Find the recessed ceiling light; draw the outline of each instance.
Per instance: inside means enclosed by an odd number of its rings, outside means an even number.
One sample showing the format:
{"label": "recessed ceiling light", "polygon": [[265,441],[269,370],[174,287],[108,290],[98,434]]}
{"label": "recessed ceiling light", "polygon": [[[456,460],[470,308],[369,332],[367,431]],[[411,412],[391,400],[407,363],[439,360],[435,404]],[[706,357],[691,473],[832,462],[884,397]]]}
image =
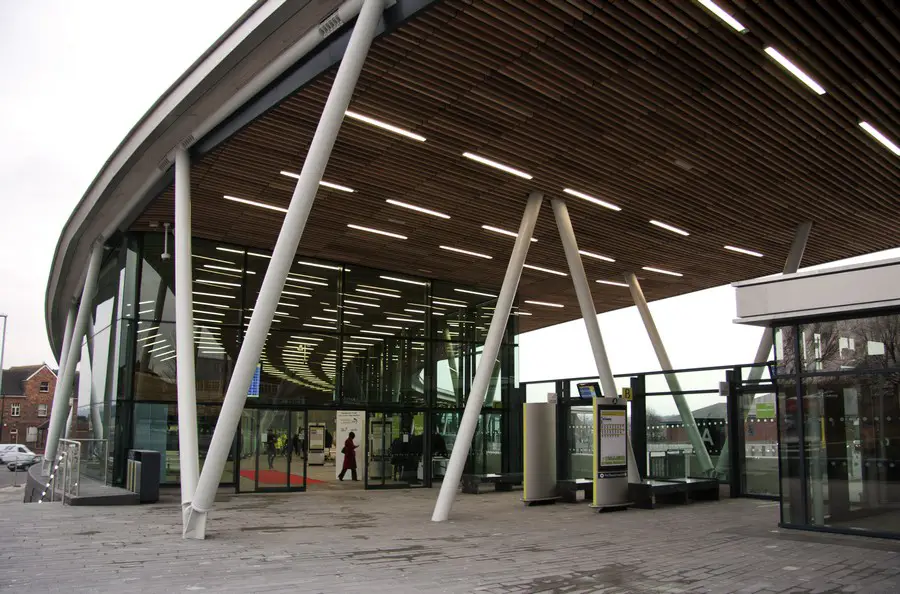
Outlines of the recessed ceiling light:
{"label": "recessed ceiling light", "polygon": [[794,76],[819,95],[823,95],[826,93],[825,89],[814,80],[807,74],[784,56],[773,47],[766,47],[765,52],[783,67],[794,75]]}
{"label": "recessed ceiling light", "polygon": [[601,280],[596,280],[595,282],[606,285],[608,285],[627,288],[628,284],[620,282],[615,281]]}
{"label": "recessed ceiling light", "polygon": [[332,322],[336,323],[337,321],[338,320],[319,316],[311,316],[311,319],[313,319],[321,321]]}
{"label": "recessed ceiling light", "polygon": [[401,326],[388,325],[380,324],[372,324],[373,327],[382,328],[401,330],[404,328]]}
{"label": "recessed ceiling light", "polygon": [[[193,305],[198,305],[211,307],[225,309],[229,309],[228,305],[219,304],[206,302],[193,301]],[[198,293],[194,293],[195,296]]]}
{"label": "recessed ceiling light", "polygon": [[[232,261],[195,254],[191,256],[196,259],[200,259],[227,264],[233,266],[237,265]],[[152,299],[151,301],[143,302],[139,303],[139,305],[147,303],[153,303]],[[243,252],[240,253],[243,254]]]}
{"label": "recessed ceiling light", "polygon": [[238,254],[240,255],[244,255],[246,251],[237,249],[221,247],[216,247],[216,250],[225,252]]}
{"label": "recessed ceiling light", "polygon": [[[455,288],[454,291],[456,292],[469,294],[488,297],[496,298],[498,296],[493,294],[489,293],[465,289]],[[442,304],[441,302],[434,301],[434,303]],[[467,305],[466,303],[462,305]]]}
{"label": "recessed ceiling light", "polygon": [[289,211],[285,208],[279,207],[274,205],[246,199],[225,195],[224,199],[235,202],[249,205],[258,207],[283,213],[287,213]]}
{"label": "recessed ceiling light", "polygon": [[424,323],[424,320],[413,319],[409,318],[389,317],[385,319],[392,321],[404,322],[417,323]]}
{"label": "recessed ceiling light", "polygon": [[136,331],[136,333],[140,334],[141,333],[148,332],[150,331],[159,329],[159,326],[155,326],[157,327],[152,327],[141,329]]}
{"label": "recessed ceiling light", "polygon": [[392,199],[387,199],[386,202],[390,204],[411,210],[445,219],[450,219],[450,216],[440,212],[418,206]]}
{"label": "recessed ceiling light", "polygon": [[[414,309],[410,308],[403,309],[405,313],[406,312],[417,314],[422,314],[426,313],[425,310]],[[402,314],[405,315],[407,314]]]}
{"label": "recessed ceiling light", "polygon": [[394,133],[420,142],[425,142],[426,138],[423,136],[410,131],[381,121],[349,110],[344,113],[348,117]]}
{"label": "recessed ceiling light", "polygon": [[348,300],[346,300],[345,298],[344,303],[369,307],[379,308],[381,306],[380,305],[373,303]]}
{"label": "recessed ceiling light", "polygon": [[441,305],[456,308],[461,308],[466,307],[467,304],[463,303],[454,303],[442,301],[433,301],[432,303],[437,305]]}
{"label": "recessed ceiling light", "polygon": [[745,27],[723,9],[710,0],[698,0],[700,4],[701,4],[714,14],[721,20],[737,31],[743,33],[747,31],[747,28]]}
{"label": "recessed ceiling light", "polygon": [[579,254],[596,259],[608,262],[615,262],[615,259],[605,256],[596,253],[583,250],[579,250]]}
{"label": "recessed ceiling light", "polygon": [[560,276],[569,276],[565,273],[560,271],[541,267],[528,264],[522,265],[526,268],[555,275]]}
{"label": "recessed ceiling light", "polygon": [[[325,187],[332,189],[349,193],[355,192],[355,190],[346,186],[341,185],[325,181],[320,181],[319,184],[320,186]],[[287,171],[282,170],[279,174],[296,179],[300,178],[299,174]]]}
{"label": "recessed ceiling light", "polygon": [[[488,225],[482,225],[482,228],[486,230],[505,235],[512,237],[518,237],[518,233],[497,227],[492,226]],[[538,240],[533,237],[529,240],[532,242],[537,242]]]}
{"label": "recessed ceiling light", "polygon": [[394,334],[395,333],[379,331],[371,330],[360,330],[361,333],[379,335],[389,336],[393,336]]}
{"label": "recessed ceiling light", "polygon": [[661,274],[679,277],[681,277],[684,275],[681,273],[675,272],[653,267],[644,266],[642,269],[647,271],[654,272]]}
{"label": "recessed ceiling light", "polygon": [[533,314],[529,312],[523,311],[519,311],[517,312],[512,312],[511,311],[512,315],[526,316],[532,316]]}
{"label": "recessed ceiling light", "polygon": [[303,326],[306,327],[325,329],[334,330],[334,326],[328,326],[309,323],[304,323]]}
{"label": "recessed ceiling light", "polygon": [[371,228],[353,224],[348,224],[347,227],[353,229],[386,236],[398,239],[406,240],[408,238],[406,236],[394,233]]}
{"label": "recessed ceiling light", "polygon": [[650,224],[684,236],[688,236],[691,234],[684,230],[674,226],[655,220],[649,220]]}
{"label": "recessed ceiling light", "polygon": [[313,296],[311,294],[301,293],[289,291],[282,291],[282,295],[287,295],[299,297],[309,297]]}
{"label": "recessed ceiling light", "polygon": [[421,286],[426,286],[427,284],[426,282],[400,278],[397,277],[381,275],[380,278],[386,280]]}
{"label": "recessed ceiling light", "polygon": [[298,260],[297,263],[298,264],[305,266],[315,267],[320,268],[334,270],[340,270],[340,266],[336,266]]}
{"label": "recessed ceiling light", "polygon": [[590,202],[615,211],[621,211],[621,208],[613,204],[587,194],[566,187],[563,192],[578,197]]}
{"label": "recessed ceiling light", "polygon": [[357,288],[356,291],[358,293],[364,293],[376,295],[393,298],[401,298],[401,295],[391,293],[383,292],[362,288]]}
{"label": "recessed ceiling light", "polygon": [[462,249],[443,245],[439,245],[440,249],[444,249],[445,250],[463,254],[486,259],[492,259],[492,256],[480,253]]}
{"label": "recessed ceiling light", "polygon": [[565,305],[555,303],[539,301],[531,300],[525,300],[524,302],[529,304],[549,307],[556,308],[563,308]]}
{"label": "recessed ceiling light", "polygon": [[900,156],[900,147],[893,142],[867,122],[863,121],[858,124],[862,128],[880,143],[891,151],[896,155]]}
{"label": "recessed ceiling light", "polygon": [[725,245],[724,249],[735,252],[752,256],[759,257],[763,257],[762,253],[746,249],[733,246]]}
{"label": "recessed ceiling light", "polygon": [[503,164],[470,152],[466,152],[462,155],[469,159],[500,170],[524,179],[531,180],[533,176],[519,170]]}
{"label": "recessed ceiling light", "polygon": [[[245,272],[241,269],[232,268],[216,265],[204,264],[203,267],[209,269],[220,270],[238,273]],[[253,271],[246,270],[247,274],[257,274]]]}

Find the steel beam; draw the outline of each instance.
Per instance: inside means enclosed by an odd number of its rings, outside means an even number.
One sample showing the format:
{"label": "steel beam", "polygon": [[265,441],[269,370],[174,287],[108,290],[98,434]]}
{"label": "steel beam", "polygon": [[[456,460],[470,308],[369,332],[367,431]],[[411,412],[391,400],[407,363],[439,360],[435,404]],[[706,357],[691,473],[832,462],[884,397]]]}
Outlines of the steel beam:
{"label": "steel beam", "polygon": [[[574,231],[565,200],[556,198],[551,201],[561,240],[591,347],[594,360],[600,381],[603,396],[613,398],[618,394],[600,329],[592,296],[577,244]],[[629,482],[640,482],[641,478],[634,455],[630,436],[627,441],[627,462]]]}
{"label": "steel beam", "polygon": [[534,191],[529,196],[492,317],[481,358],[478,364],[439,494],[431,520],[438,523],[447,520],[459,485],[497,358],[508,321],[533,233],[543,200],[543,194]]}
{"label": "steel beam", "polygon": [[188,510],[183,534],[185,538],[205,539],[207,515],[213,504],[215,495],[243,410],[251,380],[259,361],[286,278],[292,264],[321,180],[374,36],[375,30],[385,6],[385,0],[365,0],[334,81],[309,149],[273,252],[233,372],[197,487]]}

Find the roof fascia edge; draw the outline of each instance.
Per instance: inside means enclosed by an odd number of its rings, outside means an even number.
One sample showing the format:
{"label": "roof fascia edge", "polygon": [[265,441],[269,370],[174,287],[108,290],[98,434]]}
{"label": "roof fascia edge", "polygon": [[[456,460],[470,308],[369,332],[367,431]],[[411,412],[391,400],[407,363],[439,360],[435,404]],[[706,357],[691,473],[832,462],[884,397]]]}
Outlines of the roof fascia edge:
{"label": "roof fascia edge", "polygon": [[[53,328],[53,309],[60,296],[59,278],[72,251],[71,246],[80,241],[83,234],[82,226],[89,210],[93,209],[109,188],[110,184],[151,135],[172,116],[171,112],[187,94],[192,91],[247,38],[263,23],[280,9],[287,0],[258,0],[189,70],[177,80],[133,128],[107,161],[65,224],[56,248],[45,295],[45,322],[52,349],[57,353],[62,346]],[[99,236],[106,237],[113,234],[130,214],[133,200],[117,209],[119,215]],[[140,196],[159,182],[170,171],[157,168],[156,175],[143,184],[136,195]],[[338,10],[356,7],[357,14],[363,0],[348,0]],[[184,140],[194,140],[200,136],[193,134]],[[212,128],[218,123],[214,123],[208,127]],[[291,66],[285,63],[284,68]]]}

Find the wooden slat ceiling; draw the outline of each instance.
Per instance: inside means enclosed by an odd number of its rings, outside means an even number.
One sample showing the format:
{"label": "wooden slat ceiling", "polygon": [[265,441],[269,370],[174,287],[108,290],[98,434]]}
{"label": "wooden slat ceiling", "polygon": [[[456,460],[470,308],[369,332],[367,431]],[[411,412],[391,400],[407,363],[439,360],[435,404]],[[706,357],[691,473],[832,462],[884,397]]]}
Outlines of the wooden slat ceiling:
{"label": "wooden slat ceiling", "polygon": [[[649,299],[659,299],[780,271],[797,223],[814,220],[804,266],[896,247],[900,236],[898,158],[858,128],[865,119],[890,138],[900,139],[900,3],[883,0],[810,2],[718,1],[750,31],[738,34],[695,2],[660,0],[602,2],[525,0],[446,0],[373,44],[350,108],[426,136],[427,142],[416,142],[346,118],[324,178],[356,189],[355,194],[321,190],[299,248],[299,254],[491,288],[500,285],[513,239],[480,229],[485,224],[516,230],[529,190],[560,198],[568,186],[622,207],[619,213],[571,196],[567,200],[581,249],[613,257],[614,263],[584,258],[589,278],[621,281],[622,272],[637,270]],[[194,235],[263,249],[274,246],[283,215],[222,200],[225,194],[287,207],[293,184],[280,170],[299,171],[334,75],[333,69],[242,130],[194,165]],[[519,297],[563,304],[564,308],[529,307],[535,315],[521,319],[523,331],[577,318],[578,309],[570,279],[525,269]],[[545,202],[527,262],[562,271],[567,269],[549,203]],[[770,44],[801,67],[827,91],[820,97],[763,53]],[[140,230],[173,218],[173,191],[169,187],[135,223]],[[631,305],[628,289],[591,283],[598,312]],[[469,150],[533,174],[529,182],[461,157]],[[450,214],[448,221],[386,204],[389,197]],[[347,229],[352,222],[409,236],[404,242]],[[490,261],[438,249],[443,244],[490,254]],[[686,238],[648,224],[654,218],[691,232]],[[763,259],[726,251],[727,244],[763,252]],[[642,271],[644,265],[682,272],[679,278]]]}

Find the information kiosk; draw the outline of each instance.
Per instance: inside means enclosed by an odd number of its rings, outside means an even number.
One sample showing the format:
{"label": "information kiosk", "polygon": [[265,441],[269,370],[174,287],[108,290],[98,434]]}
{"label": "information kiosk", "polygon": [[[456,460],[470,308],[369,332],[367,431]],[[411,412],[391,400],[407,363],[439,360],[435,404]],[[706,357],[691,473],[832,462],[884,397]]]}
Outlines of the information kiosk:
{"label": "information kiosk", "polygon": [[592,507],[601,510],[621,509],[630,506],[627,467],[628,441],[627,405],[622,399],[602,397],[598,382],[577,384],[579,397],[593,399],[594,425],[594,447],[593,466],[594,482]]}
{"label": "information kiosk", "polygon": [[324,465],[326,456],[325,453],[325,444],[326,424],[310,424],[308,428],[308,465]]}

